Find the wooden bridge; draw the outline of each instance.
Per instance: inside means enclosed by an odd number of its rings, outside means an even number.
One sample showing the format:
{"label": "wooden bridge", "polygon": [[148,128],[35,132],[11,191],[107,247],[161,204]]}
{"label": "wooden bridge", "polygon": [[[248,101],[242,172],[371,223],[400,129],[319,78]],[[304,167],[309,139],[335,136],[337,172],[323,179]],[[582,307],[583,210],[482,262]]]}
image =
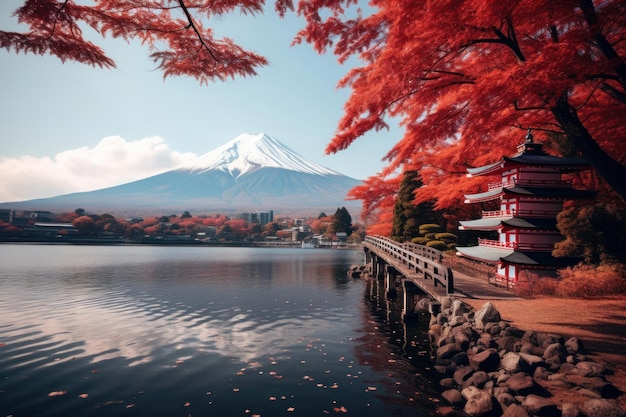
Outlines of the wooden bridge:
{"label": "wooden bridge", "polygon": [[[437,314],[444,297],[484,298],[489,299],[518,298],[507,290],[490,285],[485,281],[456,272],[442,263],[443,255],[441,251],[426,246],[409,243],[400,243],[384,237],[376,236],[366,236],[362,245],[365,253],[365,260],[375,278],[383,278],[385,282],[385,289],[388,295],[395,295],[396,289],[396,278],[400,275],[404,297],[404,315],[410,314],[415,311],[418,303],[424,303],[432,314]],[[429,301],[423,301],[424,297],[428,297]]]}

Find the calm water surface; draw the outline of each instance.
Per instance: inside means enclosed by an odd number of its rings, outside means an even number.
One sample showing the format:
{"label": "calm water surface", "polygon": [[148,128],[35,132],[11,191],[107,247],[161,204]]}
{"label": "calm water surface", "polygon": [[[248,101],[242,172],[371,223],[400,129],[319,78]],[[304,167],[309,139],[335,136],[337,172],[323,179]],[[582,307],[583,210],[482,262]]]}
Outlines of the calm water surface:
{"label": "calm water surface", "polygon": [[402,326],[395,303],[371,296],[381,291],[376,284],[346,277],[349,266],[362,263],[362,252],[350,250],[117,246],[10,245],[0,245],[0,416],[294,416],[353,415],[382,417],[396,415],[424,416],[435,414],[435,385],[429,382],[423,328]]}

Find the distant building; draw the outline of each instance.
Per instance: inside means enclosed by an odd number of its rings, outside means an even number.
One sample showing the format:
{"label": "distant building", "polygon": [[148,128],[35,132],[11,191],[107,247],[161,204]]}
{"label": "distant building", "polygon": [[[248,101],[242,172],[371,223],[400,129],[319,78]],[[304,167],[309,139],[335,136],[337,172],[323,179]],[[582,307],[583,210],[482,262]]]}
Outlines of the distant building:
{"label": "distant building", "polygon": [[271,210],[266,212],[244,212],[240,213],[235,217],[246,220],[249,223],[257,223],[262,226],[266,224],[274,221],[274,212]]}
{"label": "distant building", "polygon": [[0,221],[2,221],[6,223],[12,223],[14,218],[15,218],[15,211],[10,209],[0,209]]}

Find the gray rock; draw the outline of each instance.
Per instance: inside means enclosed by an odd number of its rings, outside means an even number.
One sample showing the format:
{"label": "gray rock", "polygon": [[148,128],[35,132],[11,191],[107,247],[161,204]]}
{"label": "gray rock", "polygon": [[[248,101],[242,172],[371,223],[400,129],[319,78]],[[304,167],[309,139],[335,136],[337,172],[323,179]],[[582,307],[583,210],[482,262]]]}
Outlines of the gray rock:
{"label": "gray rock", "polygon": [[601,376],[606,373],[606,368],[602,365],[595,362],[587,361],[583,362],[576,363],[576,368],[579,375],[586,377],[596,377]]}
{"label": "gray rock", "polygon": [[456,315],[458,316],[453,316],[449,323],[450,326],[455,327],[465,323],[468,322],[467,318],[461,315]]}
{"label": "gray rock", "polygon": [[562,413],[562,417],[581,417],[582,413],[580,409],[574,404],[568,403],[563,403],[561,406]]}
{"label": "gray rock", "polygon": [[489,372],[493,371],[497,369],[500,363],[500,358],[498,354],[495,350],[489,349],[482,352],[476,354],[470,357],[469,360],[470,365],[473,369],[478,370]]}
{"label": "gray rock", "polygon": [[451,361],[458,366],[467,366],[469,363],[468,356],[466,352],[459,352],[451,358]]}
{"label": "gray rock", "polygon": [[515,347],[517,343],[521,340],[519,338],[512,336],[502,336],[496,340],[496,344],[502,349],[508,351],[516,351]]}
{"label": "gray rock", "polygon": [[504,392],[497,395],[493,394],[503,410],[508,408],[511,404],[516,404],[516,400],[515,399],[511,394],[507,392]]}
{"label": "gray rock", "polygon": [[531,353],[520,352],[519,355],[529,366],[532,370],[536,367],[541,366],[544,362],[543,358],[541,356],[530,354]]}
{"label": "gray rock", "polygon": [[439,381],[439,385],[446,388],[453,388],[456,384],[453,378],[443,378]]}
{"label": "gray rock", "polygon": [[480,337],[477,342],[478,345],[483,346],[486,348],[492,348],[496,346],[492,335],[488,333],[482,333]]}
{"label": "gray rock", "polygon": [[522,407],[526,409],[530,415],[543,416],[554,416],[558,414],[558,410],[556,405],[553,400],[533,394],[529,394],[522,402]]}
{"label": "gray rock", "polygon": [[572,337],[565,341],[564,345],[569,354],[573,354],[584,353],[585,351],[582,341],[575,337]]}
{"label": "gray rock", "polygon": [[546,346],[543,356],[543,358],[547,359],[551,359],[555,357],[559,358],[562,363],[567,355],[567,352],[562,344],[558,343],[553,343]]}
{"label": "gray rock", "polygon": [[484,386],[490,379],[489,375],[486,372],[482,371],[478,371],[474,373],[467,379],[463,385],[464,388],[471,385],[475,386],[479,388],[484,388]]}
{"label": "gray rock", "polygon": [[582,406],[582,410],[584,414],[588,417],[626,417],[626,411],[621,408],[614,402],[607,399],[592,399],[585,402]]}
{"label": "gray rock", "polygon": [[499,334],[503,330],[502,329],[499,324],[499,322],[487,322],[484,328],[484,332],[489,334],[491,335],[495,335]]}
{"label": "gray rock", "polygon": [[452,301],[451,309],[452,309],[451,315],[454,316],[463,316],[470,311],[465,303],[463,303],[460,299],[456,299]]}
{"label": "gray rock", "polygon": [[494,410],[494,400],[490,390],[482,390],[474,386],[470,386],[462,390],[461,394],[466,400],[466,402],[463,411],[470,416],[474,417],[488,415]]}
{"label": "gray rock", "polygon": [[547,380],[551,374],[545,367],[540,366],[535,369],[535,370],[533,374],[533,378],[536,380]]}
{"label": "gray rock", "polygon": [[460,348],[457,344],[453,343],[449,343],[447,344],[442,346],[437,349],[437,353],[436,354],[438,359],[449,359],[460,352],[462,352]]}
{"label": "gray rock", "polygon": [[476,312],[474,317],[475,321],[476,327],[480,329],[484,329],[486,324],[490,322],[500,322],[501,318],[499,312],[492,303],[488,302],[480,309]]}
{"label": "gray rock", "polygon": [[501,367],[506,371],[510,373],[516,373],[522,370],[522,365],[520,364],[521,358],[517,353],[513,352],[506,352],[502,357],[500,363]]}
{"label": "gray rock", "polygon": [[536,336],[536,345],[542,348],[544,348],[552,344],[558,343],[562,345],[564,342],[563,337],[560,335],[547,333],[543,333],[537,332],[535,338]]}
{"label": "gray rock", "polygon": [[502,417],[530,417],[529,413],[527,412],[525,408],[520,405],[516,404],[510,404],[512,405],[508,406],[502,415]]}
{"label": "gray rock", "polygon": [[461,366],[456,369],[453,375],[454,380],[459,386],[463,386],[464,384],[471,376],[475,371],[470,367],[468,366]]}
{"label": "gray rock", "polygon": [[447,390],[442,393],[442,397],[449,403],[453,405],[460,404],[461,404],[465,401],[463,397],[459,391],[455,389],[451,389]]}
{"label": "gray rock", "polygon": [[532,377],[526,374],[522,373],[517,374],[513,375],[503,384],[513,391],[518,394],[524,395],[532,391],[535,387],[535,383]]}

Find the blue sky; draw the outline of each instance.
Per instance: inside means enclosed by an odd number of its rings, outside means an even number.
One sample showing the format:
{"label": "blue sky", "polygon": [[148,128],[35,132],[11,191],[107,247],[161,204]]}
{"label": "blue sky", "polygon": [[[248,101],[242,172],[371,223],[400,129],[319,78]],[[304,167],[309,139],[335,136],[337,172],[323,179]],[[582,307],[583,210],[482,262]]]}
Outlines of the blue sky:
{"label": "blue sky", "polygon": [[[71,62],[61,63],[56,57],[15,54],[0,50],[0,177],[0,203],[101,188],[143,178],[173,168],[188,158],[208,152],[243,133],[267,133],[307,158],[351,177],[362,179],[377,174],[383,167],[381,159],[400,137],[401,129],[372,133],[358,140],[349,149],[334,155],[324,155],[324,148],[334,133],[350,90],[336,90],[336,83],[350,67],[337,64],[333,55],[320,56],[308,45],[289,46],[303,22],[293,15],[281,20],[271,11],[255,17],[228,16],[221,19],[213,26],[218,33],[231,37],[240,45],[266,56],[271,65],[260,69],[257,77],[243,78],[202,86],[192,78],[170,78],[165,80],[148,57],[149,51],[140,45],[109,39],[96,41],[117,63],[117,69],[105,70]],[[20,30],[11,14],[24,0],[1,0],[0,5],[0,29],[5,30]]]}

